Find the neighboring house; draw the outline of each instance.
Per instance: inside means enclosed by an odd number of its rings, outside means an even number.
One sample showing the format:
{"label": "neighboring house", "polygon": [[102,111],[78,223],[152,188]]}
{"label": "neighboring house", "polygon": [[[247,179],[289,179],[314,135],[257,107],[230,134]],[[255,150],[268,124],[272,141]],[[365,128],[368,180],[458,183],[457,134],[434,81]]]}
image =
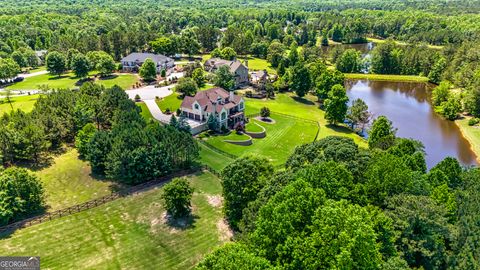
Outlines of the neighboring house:
{"label": "neighboring house", "polygon": [[204,63],[204,67],[206,71],[210,72],[214,72],[220,67],[225,65],[229,66],[231,74],[234,74],[235,80],[235,87],[237,88],[243,85],[248,84],[248,67],[241,63],[240,61],[236,60],[231,61],[218,58],[211,58]]}
{"label": "neighboring house", "polygon": [[261,70],[259,71],[254,71],[250,73],[251,81],[253,84],[258,85],[264,84],[267,82],[268,78],[268,74],[266,70]]}
{"label": "neighboring house", "polygon": [[137,72],[147,58],[151,58],[156,65],[157,73],[160,73],[164,69],[167,71],[175,66],[174,61],[172,58],[162,55],[150,53],[132,53],[122,59],[121,58],[121,62],[123,67],[123,71],[130,72]]}
{"label": "neighboring house", "polygon": [[199,122],[206,123],[211,114],[212,115],[217,118],[217,122],[219,123],[219,127],[223,127],[233,129],[240,125],[244,125],[244,117],[245,103],[242,97],[234,94],[233,91],[228,92],[222,88],[213,88],[203,91],[197,92],[194,97],[186,96],[180,106],[181,114],[185,117]]}

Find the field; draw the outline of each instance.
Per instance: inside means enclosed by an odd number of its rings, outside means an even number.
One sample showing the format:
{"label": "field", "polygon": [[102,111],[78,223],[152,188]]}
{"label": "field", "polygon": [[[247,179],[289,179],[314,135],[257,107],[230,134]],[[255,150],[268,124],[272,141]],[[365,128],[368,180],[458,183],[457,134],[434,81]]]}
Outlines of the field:
{"label": "field", "polygon": [[217,152],[200,143],[199,142],[200,152],[200,162],[209,166],[218,171],[220,171],[230,163],[234,160],[233,159]]}
{"label": "field", "polygon": [[265,106],[269,108],[273,112],[278,112],[288,114],[297,117],[311,120],[319,122],[321,126],[318,138],[320,139],[332,135],[343,136],[352,138],[358,144],[363,147],[367,147],[365,140],[346,127],[337,127],[328,125],[324,117],[324,113],[318,106],[316,102],[316,97],[310,95],[300,99],[290,92],[285,94],[276,94],[275,99],[273,100],[264,100],[249,98],[245,98],[246,102],[246,114],[252,114],[259,113],[261,108]]}
{"label": "field", "polygon": [[[76,76],[72,73],[67,73],[60,76],[55,76],[48,74],[44,74],[36,76],[25,78],[24,81],[13,84],[7,87],[7,89],[16,90],[34,90],[38,89],[43,85],[47,85],[51,88],[57,89],[58,88],[73,88],[78,87],[82,84]],[[97,82],[106,86],[106,87],[110,87],[116,84],[120,86],[125,89],[131,88],[131,85],[135,83],[137,79],[135,75],[131,74],[122,74],[124,75],[113,76],[109,78],[97,80]],[[95,74],[95,72],[91,72],[90,75],[91,76]]]}
{"label": "field", "polygon": [[250,71],[257,70],[262,70],[266,69],[269,74],[276,74],[276,72],[267,61],[266,59],[257,58],[253,57],[249,57],[248,60],[248,67]]}
{"label": "field", "polygon": [[52,164],[48,167],[35,172],[43,184],[46,194],[46,202],[49,207],[48,211],[53,211],[64,208],[110,194],[111,190],[112,182],[95,178],[92,174],[88,163],[79,159],[76,149],[70,149],[65,153],[53,158]]}
{"label": "field", "polygon": [[457,120],[455,122],[460,129],[463,135],[470,143],[472,147],[473,152],[477,155],[477,160],[480,164],[480,126],[469,126],[468,124],[468,120],[466,117],[465,119]]}
{"label": "field", "polygon": [[317,132],[318,128],[316,123],[295,118],[288,117],[283,115],[272,113],[271,117],[277,122],[273,124],[260,123],[266,129],[267,137],[260,139],[253,139],[253,144],[249,146],[243,146],[231,144],[223,141],[230,139],[244,140],[244,137],[236,138],[239,135],[217,136],[208,137],[206,142],[212,146],[226,152],[236,156],[241,156],[247,154],[257,155],[266,157],[275,165],[282,165],[293,151],[296,146],[313,141]]}
{"label": "field", "polygon": [[[33,108],[35,103],[39,96],[40,95],[28,95],[24,96],[11,97],[12,103],[13,109],[15,110],[20,109],[26,112],[30,112]],[[3,115],[3,113],[7,112],[7,113],[11,111],[11,107],[9,103],[7,103],[6,99],[2,98],[0,100],[0,115]]]}
{"label": "field", "polygon": [[345,78],[350,79],[364,79],[380,81],[397,81],[418,82],[428,82],[429,80],[428,78],[423,76],[406,75],[402,75],[380,74],[374,74],[352,73],[345,73]]}
{"label": "field", "polygon": [[143,193],[119,199],[92,209],[20,230],[0,240],[0,254],[7,256],[40,256],[43,269],[190,269],[201,260],[204,255],[223,242],[228,240],[231,235],[223,221],[221,206],[217,203],[221,201],[221,188],[219,180],[210,173],[202,173],[188,178],[195,190],[192,202],[194,220],[185,227],[169,225],[165,222],[164,211],[161,201],[162,188],[155,188]]}

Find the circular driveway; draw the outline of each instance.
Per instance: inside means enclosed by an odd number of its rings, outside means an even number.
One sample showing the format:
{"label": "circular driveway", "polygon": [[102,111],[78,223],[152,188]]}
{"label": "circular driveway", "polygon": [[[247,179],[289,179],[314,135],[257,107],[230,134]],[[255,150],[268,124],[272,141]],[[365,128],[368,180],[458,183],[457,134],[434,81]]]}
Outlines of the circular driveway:
{"label": "circular driveway", "polygon": [[142,100],[153,100],[157,97],[162,98],[170,95],[174,92],[172,90],[174,86],[174,85],[165,86],[156,88],[154,85],[151,85],[147,86],[131,90],[127,90],[125,91],[128,95],[130,99],[134,99],[137,94],[139,95]]}

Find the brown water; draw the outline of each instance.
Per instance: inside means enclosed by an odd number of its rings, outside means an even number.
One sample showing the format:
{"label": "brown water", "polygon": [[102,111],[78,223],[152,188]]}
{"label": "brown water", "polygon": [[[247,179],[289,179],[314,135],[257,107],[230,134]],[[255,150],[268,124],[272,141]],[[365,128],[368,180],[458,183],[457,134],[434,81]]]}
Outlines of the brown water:
{"label": "brown water", "polygon": [[351,80],[346,82],[347,93],[351,101],[355,99],[360,98],[366,102],[375,117],[382,115],[386,116],[392,121],[394,126],[398,128],[397,135],[400,137],[411,138],[421,141],[425,146],[426,158],[428,168],[432,167],[447,156],[451,156],[456,158],[464,165],[477,165],[476,157],[470,147],[469,143],[462,135],[459,129],[454,122],[445,120],[434,112],[430,102],[430,96],[431,88],[428,84],[422,83],[391,82],[360,80]]}

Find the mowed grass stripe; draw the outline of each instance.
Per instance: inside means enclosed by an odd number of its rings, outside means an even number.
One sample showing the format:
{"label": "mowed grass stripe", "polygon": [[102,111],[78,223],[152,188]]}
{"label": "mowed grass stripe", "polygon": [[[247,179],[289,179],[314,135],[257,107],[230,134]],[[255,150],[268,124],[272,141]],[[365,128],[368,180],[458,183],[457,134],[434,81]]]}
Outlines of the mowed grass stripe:
{"label": "mowed grass stripe", "polygon": [[119,199],[98,207],[69,216],[20,230],[14,233],[11,237],[0,240],[0,254],[11,255],[38,255],[42,257],[42,266],[51,269],[104,269],[114,268],[147,269],[190,269],[208,252],[221,243],[216,223],[223,218],[221,208],[215,208],[208,203],[208,195],[221,195],[221,186],[218,178],[209,173],[205,172],[189,178],[196,191],[192,200],[194,212],[198,217],[192,227],[182,230],[174,230],[162,222],[162,216],[164,212],[160,197],[162,191],[161,187],[141,194]]}

